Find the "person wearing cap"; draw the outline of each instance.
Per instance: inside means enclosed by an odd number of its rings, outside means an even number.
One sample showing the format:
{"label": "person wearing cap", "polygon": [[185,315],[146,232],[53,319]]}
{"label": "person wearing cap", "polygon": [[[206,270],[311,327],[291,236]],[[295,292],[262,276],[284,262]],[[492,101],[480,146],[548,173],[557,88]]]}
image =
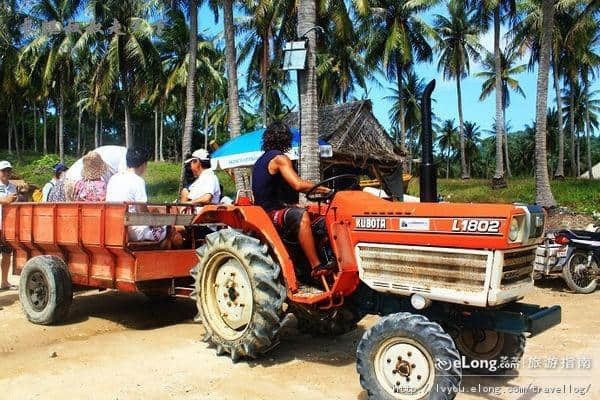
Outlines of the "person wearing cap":
{"label": "person wearing cap", "polygon": [[[17,187],[13,184],[10,181],[12,170],[12,165],[7,161],[0,161],[0,205],[6,205],[17,201]],[[0,243],[1,262],[0,263],[1,274],[0,291],[11,290],[17,290],[17,286],[11,285],[8,281],[8,273],[9,273],[12,250],[7,244]]]}
{"label": "person wearing cap", "polygon": [[186,170],[191,172],[195,179],[190,185],[182,190],[181,198],[181,202],[199,206],[210,204],[219,204],[221,197],[221,187],[217,176],[211,168],[210,156],[207,150],[203,149],[198,149],[191,154],[184,162]]}
{"label": "person wearing cap", "polygon": [[65,201],[63,181],[64,180],[65,172],[68,168],[62,163],[57,163],[54,167],[54,173],[53,178],[49,182],[45,184],[42,190],[42,202],[48,202],[51,192],[53,192],[53,201]]}

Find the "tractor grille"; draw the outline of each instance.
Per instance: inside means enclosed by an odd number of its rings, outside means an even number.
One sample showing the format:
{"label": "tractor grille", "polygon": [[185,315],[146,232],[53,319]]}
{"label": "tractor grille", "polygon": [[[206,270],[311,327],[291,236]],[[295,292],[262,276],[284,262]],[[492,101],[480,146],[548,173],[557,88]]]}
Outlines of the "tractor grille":
{"label": "tractor grille", "polygon": [[357,254],[364,279],[371,282],[375,287],[426,293],[435,288],[455,289],[465,291],[479,292],[485,289],[486,270],[489,254],[482,252],[457,252],[453,250],[434,248],[428,249],[405,246],[387,246],[361,244],[357,245]]}
{"label": "tractor grille", "polygon": [[518,284],[527,283],[532,280],[533,267],[533,263],[535,259],[535,248],[530,248],[528,249],[504,253],[504,257],[503,272],[501,282],[501,287],[505,288],[505,287]]}

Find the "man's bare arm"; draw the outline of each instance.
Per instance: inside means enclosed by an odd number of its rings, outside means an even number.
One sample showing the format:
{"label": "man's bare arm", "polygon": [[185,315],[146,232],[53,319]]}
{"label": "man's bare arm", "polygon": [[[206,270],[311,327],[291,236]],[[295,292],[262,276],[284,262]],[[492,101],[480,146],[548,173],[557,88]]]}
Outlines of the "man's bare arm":
{"label": "man's bare arm", "polygon": [[[285,181],[295,190],[298,192],[306,193],[313,188],[315,184],[309,181],[302,179],[296,172],[293,167],[291,160],[286,155],[281,155],[274,158],[273,160],[275,172],[280,172]],[[318,193],[327,193],[331,190],[324,187],[320,187],[317,190]]]}
{"label": "man's bare arm", "polygon": [[208,193],[207,193],[192,201],[189,203],[196,205],[200,204],[203,205],[209,204],[212,200],[212,194]]}
{"label": "man's bare arm", "polygon": [[1,204],[5,205],[10,204],[15,201],[16,201],[17,197],[17,195],[15,194],[9,194],[9,195],[2,197],[0,197],[0,204]]}

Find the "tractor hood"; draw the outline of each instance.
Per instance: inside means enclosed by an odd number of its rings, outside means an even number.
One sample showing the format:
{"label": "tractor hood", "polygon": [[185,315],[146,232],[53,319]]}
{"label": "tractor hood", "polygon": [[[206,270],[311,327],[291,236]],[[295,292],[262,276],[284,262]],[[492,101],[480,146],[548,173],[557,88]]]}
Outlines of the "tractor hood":
{"label": "tractor hood", "polygon": [[424,246],[435,246],[478,249],[505,249],[540,243],[543,231],[544,223],[544,211],[536,206],[504,204],[440,203],[413,203],[391,202],[361,191],[341,191],[334,197],[328,217],[350,225],[353,242],[399,244],[410,244]]}

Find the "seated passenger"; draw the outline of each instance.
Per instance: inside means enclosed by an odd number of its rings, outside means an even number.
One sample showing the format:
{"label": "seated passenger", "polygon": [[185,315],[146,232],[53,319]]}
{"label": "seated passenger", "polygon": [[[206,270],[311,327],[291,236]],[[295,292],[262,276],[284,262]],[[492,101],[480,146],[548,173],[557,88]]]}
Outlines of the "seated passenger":
{"label": "seated passenger", "polygon": [[66,200],[65,196],[64,181],[65,172],[67,168],[63,163],[59,163],[54,166],[54,175],[50,182],[46,183],[42,191],[42,202],[65,202]]}
{"label": "seated passenger", "polygon": [[88,202],[101,202],[105,201],[106,197],[107,186],[103,176],[106,172],[108,168],[106,164],[98,153],[91,151],[83,157],[83,161],[82,178],[75,183],[73,194],[73,201]]}
{"label": "seated passenger", "polygon": [[204,149],[200,149],[193,152],[191,156],[186,159],[184,163],[186,170],[186,176],[190,171],[195,180],[186,188],[182,189],[181,202],[200,206],[210,204],[219,204],[221,197],[221,187],[217,177],[211,168],[209,153]]}
{"label": "seated passenger", "polygon": [[[311,221],[306,209],[298,207],[298,192],[306,193],[313,188],[314,184],[299,177],[293,167],[291,160],[285,153],[291,149],[292,139],[292,134],[287,125],[280,122],[274,122],[264,131],[262,147],[264,153],[256,162],[253,168],[252,189],[256,205],[262,206],[271,218],[273,223],[284,239],[298,241],[311,266],[311,275],[315,278],[332,272],[335,266],[334,264],[323,265],[317,254],[315,243],[311,227]],[[330,189],[320,186],[315,192],[320,193],[328,193]]]}
{"label": "seated passenger", "polygon": [[[147,152],[141,148],[129,148],[126,155],[127,169],[112,176],[107,186],[106,199],[107,202],[147,203],[146,183],[142,177],[147,169]],[[128,238],[130,242],[149,241],[161,242],[161,248],[181,247],[182,237],[174,230],[169,231],[165,226],[160,227],[140,226],[130,226],[128,229]],[[144,204],[129,205],[129,212],[148,212],[148,207]]]}
{"label": "seated passenger", "polygon": [[[127,169],[126,164],[126,147],[111,145],[104,146],[100,146],[92,151],[98,153],[107,166],[106,170],[103,176],[104,180],[107,184],[114,173],[121,172]],[[65,194],[68,201],[73,201],[74,184],[83,177],[82,172],[84,167],[83,164],[83,158],[80,158],[68,169],[65,175]]]}

